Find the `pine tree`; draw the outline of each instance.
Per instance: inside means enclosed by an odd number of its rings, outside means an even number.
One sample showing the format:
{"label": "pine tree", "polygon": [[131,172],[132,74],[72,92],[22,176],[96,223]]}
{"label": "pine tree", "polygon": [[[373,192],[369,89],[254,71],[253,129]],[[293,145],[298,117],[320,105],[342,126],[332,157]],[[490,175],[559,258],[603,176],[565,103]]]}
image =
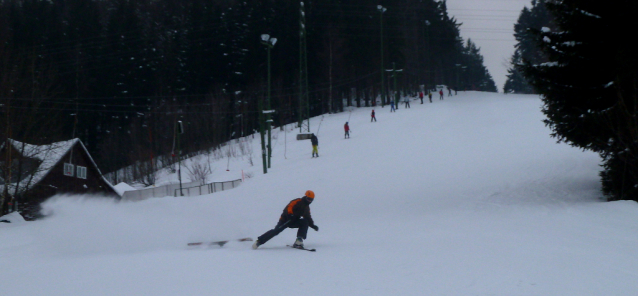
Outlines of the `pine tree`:
{"label": "pine tree", "polygon": [[636,120],[638,113],[638,96],[635,87],[638,83],[637,69],[638,65],[631,41],[626,34],[628,29],[638,27],[636,19],[633,15],[638,5],[632,0],[617,1],[613,4],[596,1],[565,0],[548,2],[547,7],[555,18],[556,29],[545,27],[539,30],[533,30],[538,46],[549,61],[542,63],[536,63],[524,58],[524,64],[520,68],[528,80],[543,97],[543,112],[547,117],[545,123],[552,129],[552,136],[571,145],[599,153],[603,159],[603,170],[601,174],[604,192],[610,200],[621,199],[638,200],[638,124]]}
{"label": "pine tree", "polygon": [[511,68],[508,69],[507,79],[504,86],[504,93],[509,93],[530,94],[534,93],[534,89],[527,81],[523,74],[519,70],[516,66],[522,64],[522,59],[520,55],[520,51],[516,50],[513,55],[510,61]]}
{"label": "pine tree", "polygon": [[459,87],[481,91],[493,92],[497,92],[497,89],[494,80],[485,66],[483,57],[480,53],[480,50],[472,40],[468,39],[464,49],[463,68],[456,70],[464,72],[457,74],[463,76],[463,83]]}
{"label": "pine tree", "polygon": [[510,67],[504,89],[505,93],[516,93],[529,94],[534,93],[533,87],[526,81],[524,77],[517,68],[521,64],[523,59],[537,64],[548,61],[542,52],[538,48],[535,41],[537,36],[531,32],[537,31],[544,27],[553,28],[552,18],[545,5],[546,0],[533,0],[531,4],[531,10],[526,7],[522,10],[517,22],[514,27],[515,32],[514,36],[517,41],[515,52],[510,61]]}

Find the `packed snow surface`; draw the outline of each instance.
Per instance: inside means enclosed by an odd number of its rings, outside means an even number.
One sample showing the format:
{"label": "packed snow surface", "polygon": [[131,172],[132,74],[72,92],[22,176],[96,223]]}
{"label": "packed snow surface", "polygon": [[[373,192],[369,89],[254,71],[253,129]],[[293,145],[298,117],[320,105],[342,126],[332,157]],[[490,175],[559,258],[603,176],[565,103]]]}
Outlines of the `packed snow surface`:
{"label": "packed snow surface", "polygon": [[[48,218],[37,222],[0,223],[0,295],[439,295],[632,295],[638,291],[638,205],[632,201],[603,202],[598,175],[600,159],[596,154],[556,143],[542,122],[541,101],[537,96],[462,92],[455,96],[422,104],[416,99],[409,110],[401,105],[395,114],[388,108],[375,107],[377,122],[370,122],[371,107],[349,109],[345,112],[312,118],[310,128],[319,138],[319,158],[311,158],[311,141],[294,139],[299,130],[287,125],[286,132],[274,128],[272,166],[265,175],[262,171],[258,136],[249,138],[254,154],[213,161],[215,182],[250,176],[239,188],[204,196],[154,198],[137,202],[121,202],[85,196],[58,196],[44,204]],[[249,242],[232,241],[223,247],[187,248],[187,242],[256,237],[273,227],[286,203],[310,189],[317,194],[311,210],[319,231],[310,230],[305,244],[318,252],[305,252],[285,247],[294,241],[296,231],[288,229],[255,251]],[[343,126],[347,120],[352,130],[350,139],[344,139]],[[161,174],[161,183],[176,180],[175,174]]]}

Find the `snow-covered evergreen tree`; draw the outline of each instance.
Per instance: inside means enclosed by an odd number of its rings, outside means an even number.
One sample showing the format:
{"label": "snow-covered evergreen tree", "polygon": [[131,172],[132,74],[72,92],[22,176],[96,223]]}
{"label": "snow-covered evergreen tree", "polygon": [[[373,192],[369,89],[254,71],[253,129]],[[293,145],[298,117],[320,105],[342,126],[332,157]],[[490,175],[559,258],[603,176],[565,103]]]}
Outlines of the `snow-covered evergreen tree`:
{"label": "snow-covered evergreen tree", "polygon": [[637,61],[632,41],[628,36],[630,28],[638,27],[634,14],[638,7],[636,2],[627,0],[613,2],[564,0],[547,2],[547,7],[555,17],[556,28],[543,27],[539,30],[531,30],[535,35],[538,46],[549,61],[540,63],[524,58],[524,65],[520,67],[529,81],[543,97],[544,105],[543,111],[547,117],[546,123],[552,130],[552,135],[562,142],[600,153],[604,161],[602,175],[603,189],[610,199],[638,199],[638,94],[635,88],[638,84]]}
{"label": "snow-covered evergreen tree", "polygon": [[509,93],[520,93],[529,94],[534,93],[534,89],[526,80],[519,69],[516,68],[521,65],[523,59],[536,63],[546,62],[548,60],[539,49],[535,41],[536,37],[532,32],[540,29],[544,27],[553,28],[552,17],[545,6],[546,0],[533,0],[531,4],[531,9],[526,7],[522,10],[517,22],[514,27],[515,35],[515,39],[517,40],[516,49],[511,59],[506,82],[504,86],[504,92]]}
{"label": "snow-covered evergreen tree", "polygon": [[513,66],[508,69],[507,79],[504,85],[504,93],[514,93],[529,94],[534,93],[533,87],[528,83],[526,79],[521,72],[517,69],[516,65],[521,65],[522,61],[519,50],[514,52],[509,64]]}
{"label": "snow-covered evergreen tree", "polygon": [[467,89],[472,89],[482,91],[497,92],[496,85],[491,75],[484,64],[484,59],[480,52],[480,49],[472,40],[468,39],[464,49],[464,62],[463,75],[465,79],[463,83],[458,87],[463,87]]}

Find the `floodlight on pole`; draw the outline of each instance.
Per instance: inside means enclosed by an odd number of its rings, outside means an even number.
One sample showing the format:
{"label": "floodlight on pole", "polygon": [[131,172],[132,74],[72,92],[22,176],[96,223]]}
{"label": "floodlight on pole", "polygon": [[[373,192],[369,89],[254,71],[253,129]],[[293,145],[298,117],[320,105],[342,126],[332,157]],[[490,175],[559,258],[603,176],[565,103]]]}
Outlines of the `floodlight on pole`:
{"label": "floodlight on pole", "polygon": [[385,91],[384,86],[385,82],[384,81],[384,56],[383,49],[384,45],[383,38],[383,13],[387,10],[384,6],[378,5],[377,8],[380,13],[380,38],[381,60],[381,92],[381,96],[382,108],[385,104],[385,99],[384,95]]}
{"label": "floodlight on pole", "polygon": [[430,82],[430,55],[430,41],[429,34],[430,28],[431,22],[430,24],[429,20],[425,20],[426,30],[426,79],[426,83]]}
{"label": "floodlight on pole", "polygon": [[456,89],[458,89],[460,86],[460,77],[461,71],[464,71],[467,67],[461,64],[455,64],[455,65],[457,68],[457,82],[455,88]]}
{"label": "floodlight on pole", "polygon": [[[262,34],[261,37],[262,43],[267,49],[268,55],[267,59],[268,67],[267,98],[266,108],[270,111],[271,107],[270,97],[271,79],[271,63],[270,52],[276,43],[278,39],[272,37],[268,34]],[[271,112],[265,112],[262,107],[262,114],[260,114],[260,118],[262,118],[262,122],[264,121],[263,114],[266,114],[265,124],[269,125],[268,126],[268,133],[267,156],[267,166],[266,163],[266,151],[264,146],[263,133],[262,134],[262,156],[264,163],[264,172],[267,172],[266,165],[269,169],[271,165],[272,146],[271,145],[271,133],[272,125]]]}
{"label": "floodlight on pole", "polygon": [[299,17],[299,93],[299,100],[298,125],[301,133],[302,131],[310,132],[310,104],[308,78],[307,37],[305,11],[305,5],[303,1],[300,2]]}

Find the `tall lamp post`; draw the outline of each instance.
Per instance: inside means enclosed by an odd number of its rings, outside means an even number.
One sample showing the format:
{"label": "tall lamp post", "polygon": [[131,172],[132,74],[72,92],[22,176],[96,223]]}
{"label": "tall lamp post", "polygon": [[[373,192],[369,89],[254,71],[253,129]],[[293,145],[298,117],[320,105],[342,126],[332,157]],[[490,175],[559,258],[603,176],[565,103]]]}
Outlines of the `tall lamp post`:
{"label": "tall lamp post", "polygon": [[456,64],[457,70],[457,83],[455,89],[461,88],[460,87],[460,77],[461,71],[465,70],[468,67],[461,65],[463,64]]}
{"label": "tall lamp post", "polygon": [[381,59],[381,67],[380,65],[381,72],[380,70],[381,76],[381,98],[382,106],[386,105],[385,104],[384,89],[384,58],[383,49],[384,45],[383,40],[383,13],[388,9],[378,4],[377,8],[380,13],[380,37]]}
{"label": "tall lamp post", "polygon": [[266,110],[262,112],[266,114],[266,120],[268,127],[268,168],[272,167],[271,166],[271,157],[272,153],[271,142],[271,130],[272,122],[271,115],[274,111],[271,108],[270,90],[271,86],[271,71],[270,54],[271,50],[277,42],[277,38],[273,38],[267,34],[261,34],[261,43],[267,48],[268,62],[267,61],[268,69],[267,94]]}
{"label": "tall lamp post", "polygon": [[397,89],[397,78],[398,74],[404,70],[402,69],[396,69],[396,66],[394,61],[393,64],[393,69],[387,69],[386,71],[394,73],[392,74],[392,78],[394,79],[394,98],[391,98],[391,100],[394,100],[395,104],[395,108],[398,110],[399,101],[400,97],[399,91]]}
{"label": "tall lamp post", "polygon": [[184,196],[183,193],[182,183],[181,172],[181,148],[180,135],[184,133],[184,130],[182,121],[180,120],[181,121],[177,121],[175,127],[175,131],[177,139],[177,145],[178,165],[178,176],[179,182],[180,188],[179,186],[180,192],[180,196]]}
{"label": "tall lamp post", "polygon": [[427,83],[431,82],[430,81],[430,74],[429,55],[429,46],[430,48],[429,41],[429,30],[430,22],[427,20],[425,20],[426,30],[426,77],[426,87],[428,90],[429,93],[429,87],[427,87]]}

